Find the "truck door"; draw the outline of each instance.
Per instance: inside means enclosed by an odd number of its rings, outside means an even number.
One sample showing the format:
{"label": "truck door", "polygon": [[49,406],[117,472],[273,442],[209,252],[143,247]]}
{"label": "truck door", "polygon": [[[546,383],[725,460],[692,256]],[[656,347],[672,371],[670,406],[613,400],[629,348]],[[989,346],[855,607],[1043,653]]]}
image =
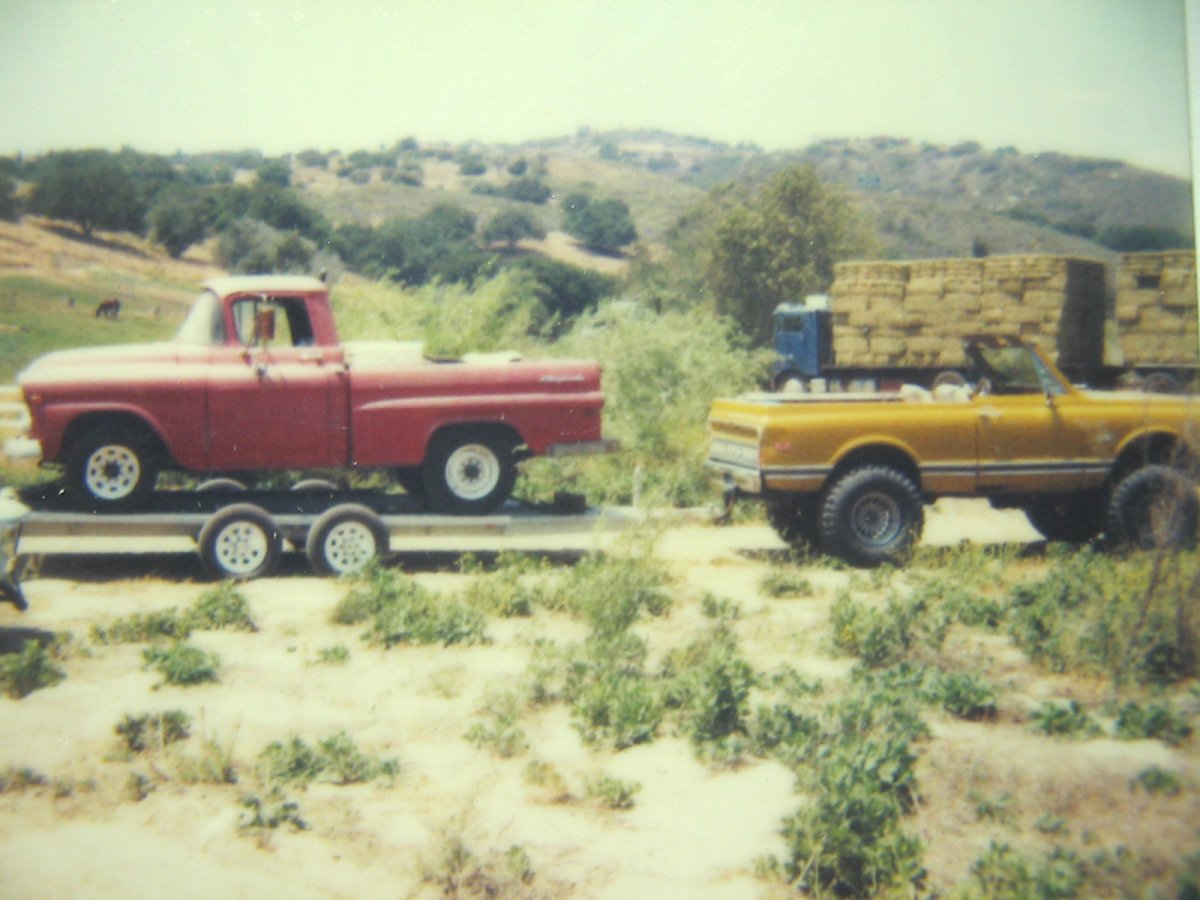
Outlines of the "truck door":
{"label": "truck door", "polygon": [[[303,298],[238,298],[231,304],[234,340],[218,350],[209,380],[208,401],[208,429],[210,469],[217,470],[338,467],[349,461],[348,390],[344,353],[340,347],[312,346],[312,332]],[[257,334],[264,310],[274,317],[276,334],[270,336]]]}
{"label": "truck door", "polygon": [[977,417],[978,488],[985,492],[1066,491],[1076,489],[1083,485],[1082,431],[1069,411],[1072,399],[1060,383],[1047,372],[1040,371],[1040,362],[1025,349],[1013,347],[987,354],[994,366],[987,389],[972,400]]}

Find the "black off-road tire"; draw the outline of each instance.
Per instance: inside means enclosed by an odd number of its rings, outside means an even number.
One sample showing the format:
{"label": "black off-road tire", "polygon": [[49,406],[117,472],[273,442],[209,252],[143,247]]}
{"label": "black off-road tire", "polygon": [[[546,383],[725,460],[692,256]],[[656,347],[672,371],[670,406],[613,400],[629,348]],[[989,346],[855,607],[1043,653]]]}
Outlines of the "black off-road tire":
{"label": "black off-road tire", "polygon": [[908,476],[897,470],[886,466],[864,466],[844,473],[826,491],[820,506],[820,540],[824,550],[857,567],[874,567],[885,563],[903,564],[920,538],[924,522],[923,502],[918,488]]}
{"label": "black off-road tire", "polygon": [[309,532],[306,541],[306,555],[313,572],[322,575],[343,576],[360,572],[376,559],[386,554],[390,547],[390,535],[381,517],[372,510],[359,504],[341,504],[330,509],[317,518]]}
{"label": "black off-road tire", "polygon": [[1106,535],[1111,543],[1145,550],[1170,549],[1191,546],[1195,543],[1200,510],[1194,482],[1178,470],[1166,465],[1149,465],[1138,469],[1123,478],[1115,487],[1109,504]]}
{"label": "black off-road tire", "polygon": [[805,553],[809,552],[817,548],[819,543],[819,523],[815,501],[801,502],[794,499],[768,501],[765,508],[768,522],[780,538],[796,550]]}
{"label": "black off-road tire", "polygon": [[205,523],[197,539],[199,555],[207,572],[215,579],[250,580],[272,574],[278,565],[282,550],[282,540],[278,527],[268,512],[257,505],[242,503],[224,507],[212,515]]}
{"label": "black off-road tire", "polygon": [[462,429],[438,434],[431,443],[422,468],[422,480],[431,511],[455,515],[484,515],[493,511],[511,496],[517,473],[511,442],[503,437],[484,430]]}
{"label": "black off-road tire", "polygon": [[124,512],[144,507],[155,486],[158,472],[158,462],[154,442],[143,431],[111,425],[90,429],[74,440],[66,455],[66,475],[67,491],[75,506],[89,512]]}
{"label": "black off-road tire", "polygon": [[1090,541],[1104,530],[1106,519],[1106,498],[1104,492],[1093,491],[1075,494],[1048,496],[1026,505],[1024,511],[1030,524],[1049,541],[1081,544]]}

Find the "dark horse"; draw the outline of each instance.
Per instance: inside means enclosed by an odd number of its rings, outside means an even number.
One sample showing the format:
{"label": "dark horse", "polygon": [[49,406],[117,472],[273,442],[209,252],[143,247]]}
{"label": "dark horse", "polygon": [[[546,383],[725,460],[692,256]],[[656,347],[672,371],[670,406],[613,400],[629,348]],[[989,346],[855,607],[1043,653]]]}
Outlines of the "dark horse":
{"label": "dark horse", "polygon": [[118,319],[121,307],[121,303],[119,299],[115,298],[111,298],[102,301],[97,307],[95,313],[95,318],[103,318]]}

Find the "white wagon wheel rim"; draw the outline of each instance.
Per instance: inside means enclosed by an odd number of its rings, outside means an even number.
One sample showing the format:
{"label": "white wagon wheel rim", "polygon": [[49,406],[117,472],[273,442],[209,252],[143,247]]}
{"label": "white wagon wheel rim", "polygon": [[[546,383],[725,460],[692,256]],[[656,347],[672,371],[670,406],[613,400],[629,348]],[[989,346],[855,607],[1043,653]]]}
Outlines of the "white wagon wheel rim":
{"label": "white wagon wheel rim", "polygon": [[338,574],[346,574],[356,572],[368,565],[378,552],[377,540],[372,530],[366,523],[352,520],[339,523],[333,527],[325,537],[323,549],[325,559],[330,568]]}
{"label": "white wagon wheel rim", "polygon": [[213,545],[214,557],[224,571],[230,574],[240,576],[253,574],[262,564],[270,551],[270,539],[260,526],[248,521],[234,521],[219,531]]}
{"label": "white wagon wheel rim", "polygon": [[129,496],[135,489],[141,476],[141,463],[136,453],[128,447],[117,444],[101,446],[88,458],[85,473],[85,482],[88,489],[94,496],[107,500],[117,500]]}
{"label": "white wagon wheel rim", "polygon": [[483,444],[464,444],[453,451],[447,459],[445,467],[445,481],[447,486],[454,495],[465,500],[477,500],[488,496],[498,485],[502,476],[502,464],[493,449]]}

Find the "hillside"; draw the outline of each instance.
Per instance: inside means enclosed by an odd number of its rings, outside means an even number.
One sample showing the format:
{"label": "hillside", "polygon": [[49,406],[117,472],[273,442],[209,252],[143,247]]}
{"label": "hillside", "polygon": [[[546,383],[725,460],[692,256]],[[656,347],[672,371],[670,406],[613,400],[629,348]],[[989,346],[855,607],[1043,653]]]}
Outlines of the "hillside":
{"label": "hillside", "polygon": [[[414,146],[375,155],[376,166],[362,166],[363,154],[323,154],[319,168],[294,159],[294,180],[333,221],[373,224],[393,216],[415,215],[449,199],[485,218],[510,202],[481,192],[505,183],[507,166],[526,161],[553,188],[554,196],[544,205],[523,204],[551,231],[559,225],[555,199],[575,189],[623,199],[630,207],[643,242],[659,242],[679,217],[710,188],[727,180],[758,184],[789,164],[812,164],[827,181],[842,185],[877,228],[884,258],[919,258],[969,255],[978,239],[993,253],[1045,252],[1115,259],[1115,252],[1096,240],[1139,228],[1189,241],[1192,233],[1191,186],[1187,181],[1115,162],[1054,154],[1023,154],[1012,148],[986,149],[974,143],[945,147],[892,138],[825,141],[800,150],[769,152],[748,144],[730,145],[653,131],[582,132],[572,137],[514,145]],[[419,185],[389,181],[388,168],[399,164]],[[483,173],[465,176],[459,169],[464,158],[482,162]]]}

